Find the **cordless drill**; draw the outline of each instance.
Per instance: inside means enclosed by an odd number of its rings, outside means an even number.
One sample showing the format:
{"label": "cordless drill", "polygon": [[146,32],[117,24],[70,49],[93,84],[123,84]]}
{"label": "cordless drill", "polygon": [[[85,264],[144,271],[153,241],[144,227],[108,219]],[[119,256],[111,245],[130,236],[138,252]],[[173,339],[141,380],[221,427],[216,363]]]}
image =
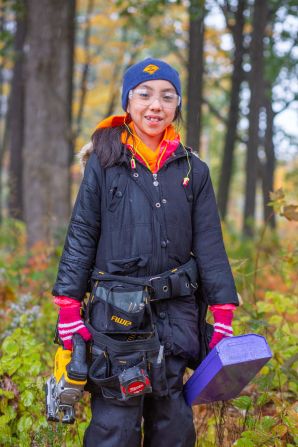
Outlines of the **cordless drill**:
{"label": "cordless drill", "polygon": [[82,337],[78,334],[74,334],[72,339],[73,345],[73,351],[66,350],[60,345],[55,356],[54,374],[48,380],[45,387],[46,399],[46,416],[48,421],[60,422],[60,411],[63,415],[61,423],[72,424],[75,420],[74,404],[79,401],[83,393],[84,387],[87,381],[88,367],[86,361],[86,344]]}

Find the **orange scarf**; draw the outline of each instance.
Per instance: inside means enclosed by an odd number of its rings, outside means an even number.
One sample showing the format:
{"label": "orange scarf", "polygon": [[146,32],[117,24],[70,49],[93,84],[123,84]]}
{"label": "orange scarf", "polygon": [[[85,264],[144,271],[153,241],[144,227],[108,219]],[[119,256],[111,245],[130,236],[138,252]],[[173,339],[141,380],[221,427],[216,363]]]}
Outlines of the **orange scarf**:
{"label": "orange scarf", "polygon": [[[176,150],[180,143],[180,137],[177,133],[172,125],[169,125],[165,130],[163,138],[155,152],[146,146],[136,133],[132,120],[127,126],[129,129],[129,134],[127,138],[128,131],[124,131],[121,136],[121,140],[133,154],[133,158],[136,158],[148,168],[151,172],[156,173],[163,166],[165,162]],[[126,115],[122,115],[120,116],[111,116],[100,122],[96,128],[116,127],[125,124]]]}

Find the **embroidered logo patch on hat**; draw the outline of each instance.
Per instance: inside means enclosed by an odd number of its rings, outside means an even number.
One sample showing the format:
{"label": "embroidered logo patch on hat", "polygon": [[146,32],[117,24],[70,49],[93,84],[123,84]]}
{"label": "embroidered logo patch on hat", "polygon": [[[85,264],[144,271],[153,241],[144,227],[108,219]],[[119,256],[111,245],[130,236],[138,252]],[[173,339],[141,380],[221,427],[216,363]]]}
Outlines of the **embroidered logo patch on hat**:
{"label": "embroidered logo patch on hat", "polygon": [[150,64],[146,66],[143,71],[148,73],[152,75],[153,74],[159,69],[159,67],[153,64]]}

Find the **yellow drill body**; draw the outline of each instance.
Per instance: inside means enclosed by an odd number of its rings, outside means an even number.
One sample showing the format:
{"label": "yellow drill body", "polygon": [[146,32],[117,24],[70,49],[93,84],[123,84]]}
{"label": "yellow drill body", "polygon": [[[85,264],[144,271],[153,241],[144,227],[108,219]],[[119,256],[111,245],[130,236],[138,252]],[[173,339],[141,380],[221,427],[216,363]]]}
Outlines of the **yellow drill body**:
{"label": "yellow drill body", "polygon": [[61,346],[56,350],[54,365],[54,373],[48,380],[45,387],[46,397],[46,415],[48,421],[56,422],[60,422],[60,413],[63,413],[62,423],[72,424],[75,420],[75,414],[74,407],[75,403],[79,401],[82,396],[87,380],[88,366],[86,362],[86,349],[85,342],[78,333],[73,338],[73,351],[63,349]]}
{"label": "yellow drill body", "polygon": [[64,375],[64,381],[70,384],[84,386],[87,382],[87,380],[81,381],[70,379],[68,376],[66,367],[71,360],[72,352],[73,351],[63,349],[61,346],[59,346],[56,353],[55,358],[54,375],[57,385],[63,377]]}

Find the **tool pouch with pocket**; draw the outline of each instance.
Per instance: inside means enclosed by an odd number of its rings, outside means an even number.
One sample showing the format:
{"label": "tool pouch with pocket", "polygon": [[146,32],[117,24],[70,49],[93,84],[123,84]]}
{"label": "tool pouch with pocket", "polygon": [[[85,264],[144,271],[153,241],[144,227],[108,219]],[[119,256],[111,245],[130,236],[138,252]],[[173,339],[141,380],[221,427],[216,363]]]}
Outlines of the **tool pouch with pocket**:
{"label": "tool pouch with pocket", "polygon": [[135,284],[121,283],[113,281],[97,281],[94,286],[90,301],[89,323],[98,331],[106,333],[115,334],[135,333],[139,335],[142,333],[152,332],[152,322],[151,311],[149,301],[149,293],[147,288],[141,285]]}
{"label": "tool pouch with pocket", "polygon": [[156,396],[166,396],[168,391],[165,368],[165,359],[163,353],[163,348],[160,344],[152,319],[148,287],[132,280],[125,281],[121,277],[122,281],[106,280],[96,281],[86,310],[86,324],[92,335],[89,375],[89,384],[88,389],[92,392],[101,392],[103,397],[107,399],[114,399],[124,402],[147,393],[151,393]]}
{"label": "tool pouch with pocket", "polygon": [[93,337],[92,346],[92,359],[89,371],[89,378],[91,382],[91,390],[101,392],[104,398],[109,399],[116,399],[120,401],[126,401],[131,398],[140,396],[141,394],[151,393],[155,396],[163,396],[167,395],[168,391],[165,368],[165,359],[162,352],[162,348],[157,337],[131,341],[116,340],[107,335],[93,330],[88,326],[91,329]]}

